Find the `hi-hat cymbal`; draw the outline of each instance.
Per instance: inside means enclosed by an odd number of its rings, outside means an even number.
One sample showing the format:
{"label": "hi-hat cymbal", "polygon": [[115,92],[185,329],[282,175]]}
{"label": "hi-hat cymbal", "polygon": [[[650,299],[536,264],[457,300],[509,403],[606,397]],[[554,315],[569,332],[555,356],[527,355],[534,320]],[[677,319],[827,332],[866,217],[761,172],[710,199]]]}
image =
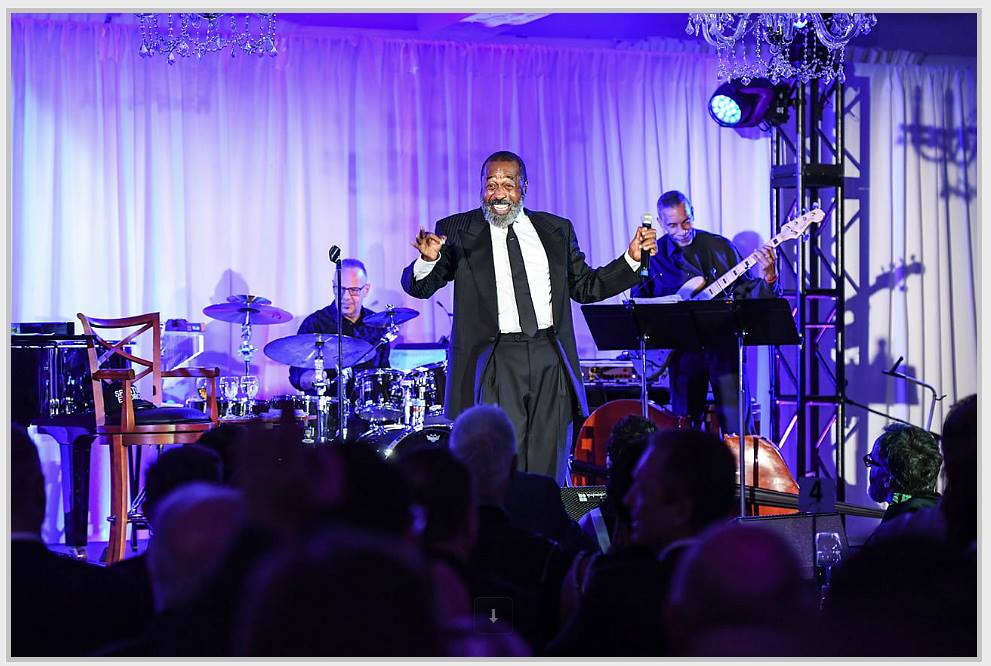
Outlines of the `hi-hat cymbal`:
{"label": "hi-hat cymbal", "polygon": [[299,334],[274,340],[265,345],[264,352],[268,357],[283,364],[310,369],[315,368],[318,351],[322,351],[324,368],[329,369],[337,364],[338,344],[338,337],[341,337],[342,355],[342,367],[349,367],[361,361],[373,346],[364,340],[345,335],[339,336],[335,334],[311,333],[313,334]]}
{"label": "hi-hat cymbal", "polygon": [[233,303],[237,303],[247,305],[253,304],[260,305],[271,305],[271,300],[267,298],[255,295],[245,294],[239,294],[228,296],[227,301]]}
{"label": "hi-hat cymbal", "polygon": [[236,302],[222,303],[209,306],[203,309],[203,313],[212,318],[227,322],[244,324],[247,317],[248,323],[255,325],[266,325],[286,322],[292,319],[292,315],[285,310],[257,302],[250,303],[240,303]]}
{"label": "hi-hat cymbal", "polygon": [[398,308],[388,307],[386,310],[368,315],[363,319],[363,323],[369,326],[378,327],[383,327],[402,324],[418,316],[419,312],[410,308]]}

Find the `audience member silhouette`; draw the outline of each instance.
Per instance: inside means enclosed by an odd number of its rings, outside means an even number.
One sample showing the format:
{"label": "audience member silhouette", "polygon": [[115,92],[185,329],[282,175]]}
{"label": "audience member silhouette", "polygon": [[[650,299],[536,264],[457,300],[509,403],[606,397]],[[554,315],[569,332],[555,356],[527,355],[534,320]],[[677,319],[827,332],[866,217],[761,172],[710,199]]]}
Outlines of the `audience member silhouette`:
{"label": "audience member silhouette", "polygon": [[[196,481],[219,483],[223,480],[223,464],[220,456],[213,451],[198,444],[193,444],[167,449],[146,469],[144,486],[145,496],[141,510],[153,528],[154,514],[160,501],[179,486]],[[147,566],[147,553],[143,552],[113,564],[112,568],[128,578],[137,592],[142,609],[139,620],[144,628],[154,615],[154,603],[152,595],[151,582]]]}
{"label": "audience member silhouette", "polygon": [[555,543],[539,535],[512,525],[504,507],[506,494],[516,467],[516,438],[512,423],[499,406],[482,404],[463,411],[455,421],[449,442],[451,453],[469,469],[478,497],[478,540],[469,562],[481,581],[494,584],[489,592],[480,589],[478,596],[510,596],[513,600],[514,623],[518,631],[536,652],[556,633],[558,625],[560,586],[568,565],[565,554]]}
{"label": "audience member silhouette", "polygon": [[430,572],[439,616],[442,639],[449,656],[471,657],[530,656],[531,652],[519,636],[510,629],[500,628],[500,633],[478,632],[478,623],[489,621],[475,614],[472,602],[477,596],[490,593],[498,581],[486,581],[468,564],[477,539],[478,507],[470,472],[446,447],[420,448],[399,456],[397,463],[408,480],[415,511],[415,530]]}
{"label": "audience member silhouette", "polygon": [[148,545],[148,563],[157,611],[180,608],[193,599],[203,585],[212,575],[229,550],[234,536],[244,523],[245,515],[242,494],[237,490],[201,482],[193,482],[179,487],[162,500],[155,510],[154,534]]}
{"label": "audience member silhouette", "polygon": [[156,614],[147,625],[142,635],[133,640],[106,646],[101,656],[167,656],[196,653],[195,649],[186,650],[186,646],[196,645],[196,633],[187,631],[187,625],[194,603],[209,584],[232,547],[235,536],[245,524],[244,498],[239,491],[213,483],[194,481],[179,486],[158,502],[153,513],[153,535],[146,550],[148,571],[152,586]]}
{"label": "audience member silhouette", "polygon": [[407,657],[444,656],[444,649],[439,637],[432,595],[426,568],[410,544],[387,534],[342,528],[323,531],[299,545],[291,544],[264,561],[248,582],[234,633],[233,655],[253,657]]}
{"label": "audience member silhouette", "polygon": [[662,608],[669,591],[672,574],[680,558],[701,532],[710,526],[727,520],[734,513],[735,465],[732,454],[721,440],[710,434],[689,430],[669,430],[649,434],[647,449],[635,469],[632,485],[623,500],[631,515],[631,545],[598,557],[592,565],[577,613],[549,647],[547,653],[554,656],[660,656],[668,652],[662,620]]}
{"label": "audience member silhouette", "polygon": [[208,448],[218,454],[222,461],[223,473],[223,484],[228,485],[237,485],[237,473],[236,456],[237,446],[242,430],[242,426],[226,423],[222,423],[217,427],[203,433],[197,441],[198,445]]}
{"label": "audience member silhouette", "polygon": [[570,517],[564,505],[560,488],[555,480],[545,475],[516,470],[512,476],[504,503],[504,507],[512,525],[540,535],[557,543],[569,560],[579,551],[595,547],[594,539],[583,532],[576,521]]}
{"label": "audience member silhouette", "polygon": [[420,449],[400,456],[397,462],[409,485],[416,518],[414,528],[421,548],[426,556],[434,584],[438,610],[446,622],[472,616],[471,590],[475,582],[468,568],[468,562],[477,540],[477,503],[469,470],[446,449],[438,447]]}
{"label": "audience member silhouette", "polygon": [[630,521],[628,509],[622,501],[632,483],[633,471],[645,449],[648,435],[657,430],[654,423],[637,415],[631,415],[617,421],[607,442],[606,465],[607,477],[606,496],[601,504],[584,515],[579,522],[584,533],[595,539],[597,547],[580,552],[574,558],[562,585],[561,596],[561,620],[564,625],[572,618],[577,610],[593,564],[602,553],[624,548],[630,545]]}
{"label": "audience member silhouette", "polygon": [[976,557],[977,517],[977,396],[975,394],[961,400],[951,408],[943,424],[941,440],[943,459],[944,494],[938,505],[898,516],[881,524],[871,536],[871,541],[909,535],[947,540]]}
{"label": "audience member silhouette", "polygon": [[[402,539],[412,540],[412,521],[410,492],[407,481],[401,470],[388,462],[372,447],[361,442],[343,442],[324,448],[339,460],[339,465],[343,472],[343,492],[341,496],[324,507],[315,504],[317,522],[311,527],[318,528],[325,524],[340,524],[353,526],[360,529],[383,532]],[[310,455],[319,455],[320,449],[310,449],[318,453]]]}
{"label": "audience member silhouette", "polygon": [[973,657],[977,655],[977,564],[973,556],[946,541],[914,536],[901,536],[868,543],[835,568],[825,606],[825,626],[818,652],[822,656],[887,657]]}
{"label": "audience member silhouette", "polygon": [[775,532],[755,524],[730,523],[712,528],[683,557],[674,574],[665,614],[665,622],[673,653],[680,656],[703,657],[779,657],[808,655],[809,638],[814,635],[816,608],[810,585],[802,579],[801,566],[792,547]]}
{"label": "audience member silhouette", "polygon": [[[514,427],[499,406],[479,405],[463,412],[454,425],[449,446],[406,450],[390,459],[361,443],[306,448],[291,413],[273,430],[254,424],[230,434],[225,449],[235,469],[236,488],[221,486],[223,460],[202,444],[166,451],[147,471],[145,510],[154,528],[146,555],[106,568],[58,556],[46,549],[39,534],[45,511],[44,482],[36,448],[23,428],[13,428],[11,451],[11,651],[13,656],[318,657],[680,656],[697,657],[894,656],[973,657],[977,652],[976,494],[976,395],[954,404],[942,426],[945,492],[938,505],[888,519],[869,542],[837,567],[821,613],[788,543],[758,524],[727,522],[735,514],[736,466],[726,444],[705,432],[672,430],[643,435],[652,425],[635,416],[619,424],[609,444],[609,501],[600,514],[609,536],[608,550],[578,555],[566,579],[569,559],[556,542],[520,525],[555,531],[559,516],[537,519],[538,513],[558,511],[549,491],[533,484],[515,499],[535,505],[507,512],[516,465]],[[871,452],[872,492],[883,492],[901,512],[932,489],[939,456],[926,432],[888,427]],[[510,597],[516,633],[488,634],[477,601],[488,597]],[[125,570],[146,558],[157,612],[146,625],[148,581],[143,601],[134,577]]]}
{"label": "audience member silhouette", "polygon": [[629,513],[622,501],[632,483],[633,471],[646,447],[647,436],[658,429],[653,422],[638,415],[630,415],[621,419],[615,424],[607,442],[606,468],[607,472],[606,499],[596,508],[584,515],[580,524],[583,530],[595,537],[602,552],[607,552],[612,544],[622,547],[629,543]]}
{"label": "audience member silhouette", "polygon": [[46,508],[45,482],[37,449],[26,430],[14,423],[11,432],[10,483],[10,654],[14,657],[61,657],[84,656],[106,643],[131,637],[140,631],[138,598],[127,579],[114,570],[59,555],[49,550],[40,536]]}
{"label": "audience member silhouette", "polygon": [[949,540],[958,547],[976,552],[978,493],[977,416],[978,412],[977,395],[973,394],[961,400],[952,407],[944,421],[942,432],[942,444],[946,485],[941,510],[945,516]]}

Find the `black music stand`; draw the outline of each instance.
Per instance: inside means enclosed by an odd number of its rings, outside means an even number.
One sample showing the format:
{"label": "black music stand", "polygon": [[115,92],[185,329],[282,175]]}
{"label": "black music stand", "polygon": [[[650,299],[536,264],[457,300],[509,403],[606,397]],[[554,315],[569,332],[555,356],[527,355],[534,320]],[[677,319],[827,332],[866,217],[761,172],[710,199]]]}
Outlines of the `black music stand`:
{"label": "black music stand", "polygon": [[[784,298],[666,302],[662,303],[631,299],[623,304],[588,304],[581,307],[597,347],[601,350],[621,350],[640,349],[644,371],[641,378],[643,411],[646,419],[645,349],[673,349],[691,351],[736,345],[738,350],[738,397],[740,430],[745,430],[745,402],[743,368],[744,347],[772,345],[780,346],[797,344],[801,342],[788,302]],[[745,515],[745,432],[738,434],[739,447],[740,501],[741,516]]]}

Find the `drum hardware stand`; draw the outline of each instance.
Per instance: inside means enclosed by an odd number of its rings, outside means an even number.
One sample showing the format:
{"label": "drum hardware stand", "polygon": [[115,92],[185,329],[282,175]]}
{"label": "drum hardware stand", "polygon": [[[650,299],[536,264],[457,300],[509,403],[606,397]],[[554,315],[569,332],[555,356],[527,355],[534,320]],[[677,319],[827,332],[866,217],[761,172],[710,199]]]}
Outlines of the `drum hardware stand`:
{"label": "drum hardware stand", "polygon": [[[326,421],[324,417],[327,413],[329,397],[324,394],[328,385],[323,359],[323,348],[324,342],[319,337],[315,344],[317,351],[314,366],[315,378],[313,382],[313,387],[318,393],[316,428],[314,439],[314,443],[323,444],[328,442],[328,434],[326,430]],[[339,415],[343,408],[344,401],[340,390],[343,380],[339,355],[337,364],[338,374],[337,382],[338,388],[338,405]],[[342,421],[338,426],[338,435],[343,442],[347,436],[346,424]],[[339,344],[341,337],[337,336]]]}
{"label": "drum hardware stand", "polygon": [[[250,319],[250,312],[245,312],[245,321],[241,323],[241,342],[238,351],[242,356],[244,364],[243,378],[250,374],[250,366],[256,347],[251,344],[252,330]],[[243,396],[242,412],[242,416],[248,416],[250,413],[250,408],[247,396]]]}
{"label": "drum hardware stand", "polygon": [[[401,382],[403,401],[403,422],[404,428],[410,431],[422,430],[425,424],[426,408],[426,398],[422,392],[414,394],[418,390],[412,377],[404,377]],[[419,391],[426,390],[420,387]]]}

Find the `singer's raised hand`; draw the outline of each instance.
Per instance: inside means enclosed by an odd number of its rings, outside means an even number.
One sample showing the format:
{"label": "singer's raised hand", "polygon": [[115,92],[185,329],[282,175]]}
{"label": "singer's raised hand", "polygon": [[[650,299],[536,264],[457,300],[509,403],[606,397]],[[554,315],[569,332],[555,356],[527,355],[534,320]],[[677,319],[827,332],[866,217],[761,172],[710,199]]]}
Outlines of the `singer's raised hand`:
{"label": "singer's raised hand", "polygon": [[434,261],[438,259],[443,245],[446,241],[446,236],[442,235],[438,235],[426,231],[421,227],[417,236],[412,244],[420,253],[422,259],[426,261]]}
{"label": "singer's raised hand", "polygon": [[629,253],[633,260],[639,262],[641,259],[641,250],[648,251],[651,256],[656,255],[657,251],[657,230],[640,226],[637,230],[628,248]]}

